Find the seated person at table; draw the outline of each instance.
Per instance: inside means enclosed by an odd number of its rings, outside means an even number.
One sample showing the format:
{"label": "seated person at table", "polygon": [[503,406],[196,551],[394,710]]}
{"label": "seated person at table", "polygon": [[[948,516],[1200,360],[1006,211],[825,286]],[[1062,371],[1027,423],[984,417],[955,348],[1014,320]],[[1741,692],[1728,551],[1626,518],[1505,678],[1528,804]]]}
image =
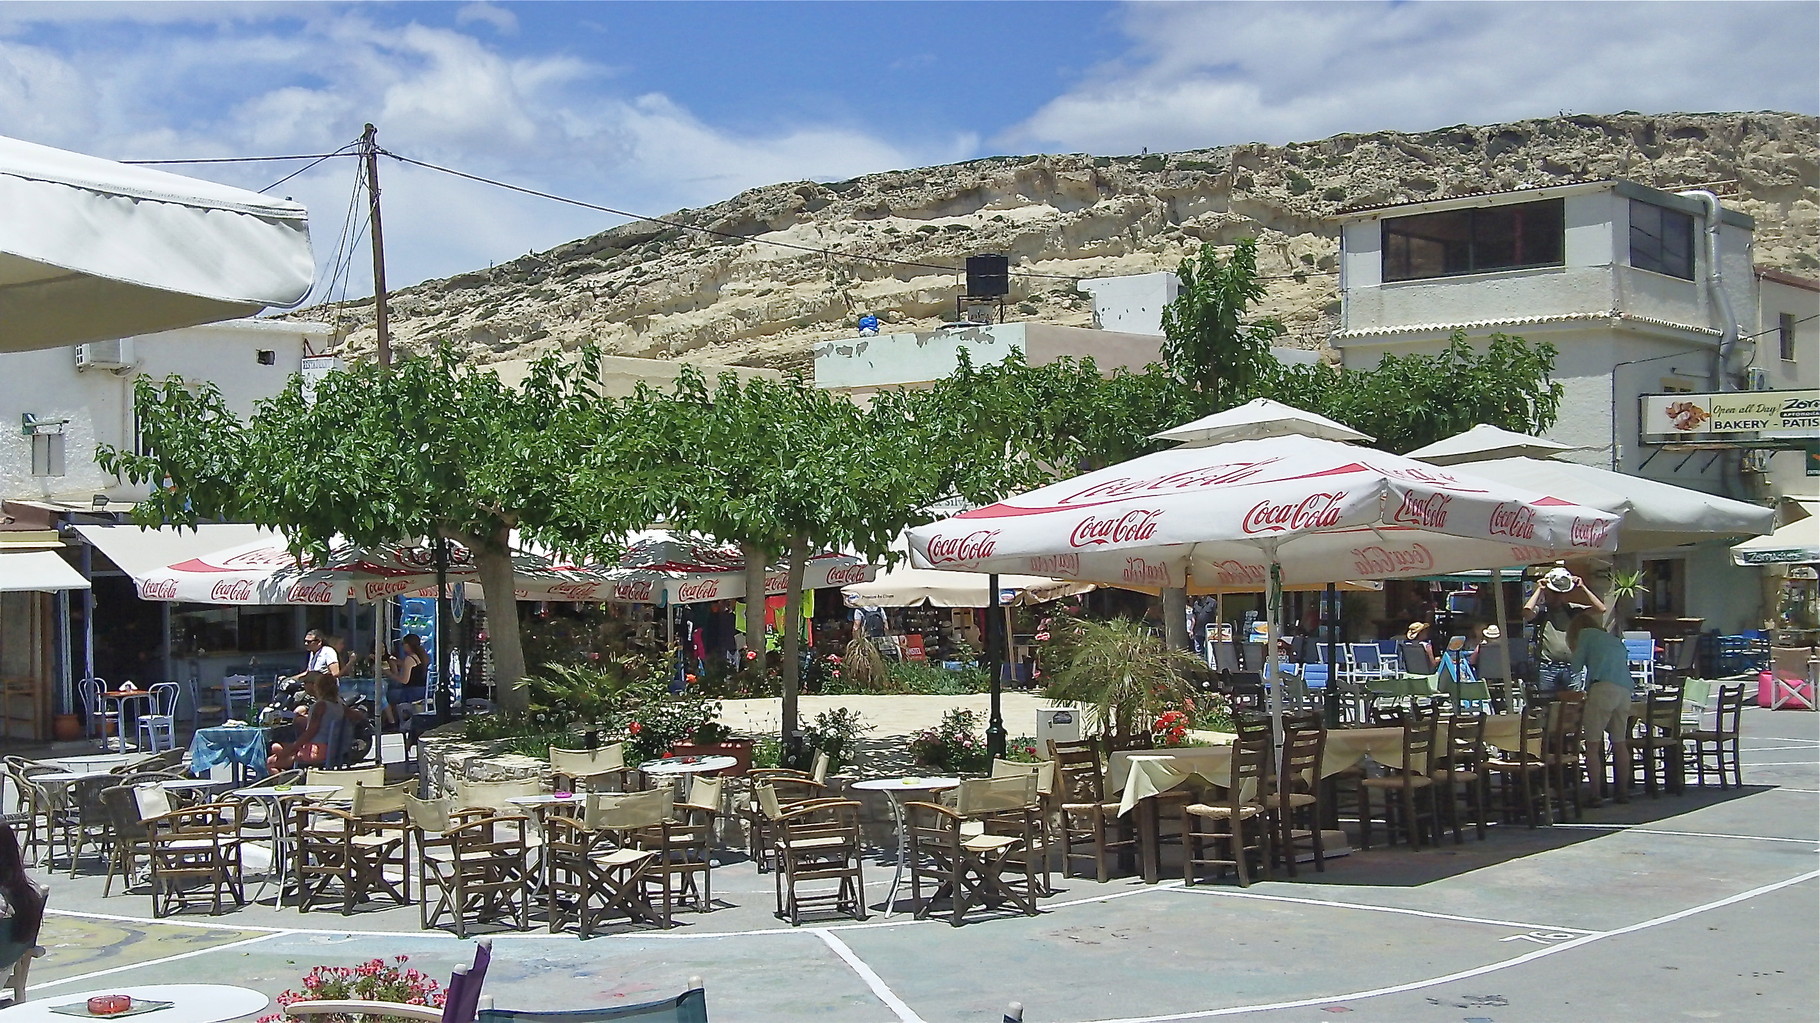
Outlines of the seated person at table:
{"label": "seated person at table", "polygon": [[420,637],[415,634],[407,634],[400,642],[398,655],[387,658],[386,667],[387,677],[385,719],[387,724],[396,724],[395,706],[406,703],[421,703],[426,696],[428,657]]}
{"label": "seated person at table", "polygon": [[1589,773],[1596,789],[1602,788],[1605,775],[1604,740],[1609,736],[1613,752],[1617,802],[1628,802],[1628,786],[1631,773],[1629,739],[1632,690],[1628,651],[1623,642],[1602,628],[1599,616],[1589,612],[1581,612],[1572,619],[1568,627],[1568,639],[1573,651],[1571,665],[1575,671],[1584,670],[1587,684],[1583,715],[1583,738]]}
{"label": "seated person at table", "polygon": [[348,731],[349,710],[341,701],[338,680],[320,672],[305,672],[304,679],[306,690],[314,699],[306,711],[299,707],[299,714],[307,714],[305,723],[294,740],[288,743],[274,743],[267,761],[268,771],[284,770],[299,766],[338,767]]}

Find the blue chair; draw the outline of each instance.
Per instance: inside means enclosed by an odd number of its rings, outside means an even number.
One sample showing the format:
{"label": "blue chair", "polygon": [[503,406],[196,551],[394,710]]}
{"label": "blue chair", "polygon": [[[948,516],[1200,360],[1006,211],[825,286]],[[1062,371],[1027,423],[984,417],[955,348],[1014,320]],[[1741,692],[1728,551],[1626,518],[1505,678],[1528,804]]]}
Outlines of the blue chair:
{"label": "blue chair", "polygon": [[480,1009],[474,1023],[593,1023],[616,1020],[646,1020],[652,1023],[707,1023],[708,1017],[704,990],[699,979],[691,977],[688,990],[675,997],[637,1004],[577,1010],[545,1011],[524,1011],[488,1008]]}

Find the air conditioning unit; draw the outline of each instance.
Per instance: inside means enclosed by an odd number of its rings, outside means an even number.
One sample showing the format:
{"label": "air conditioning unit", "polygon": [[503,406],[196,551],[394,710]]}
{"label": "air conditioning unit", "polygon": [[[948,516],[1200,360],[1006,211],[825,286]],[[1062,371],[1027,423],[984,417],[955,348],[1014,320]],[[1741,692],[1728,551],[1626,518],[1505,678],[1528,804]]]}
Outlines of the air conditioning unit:
{"label": "air conditioning unit", "polygon": [[76,346],[76,366],[77,370],[96,369],[115,371],[135,368],[133,339],[129,337],[107,341],[93,342]]}
{"label": "air conditioning unit", "polygon": [[1746,384],[1746,390],[1761,391],[1769,389],[1766,370],[1759,367],[1750,367],[1745,370]]}

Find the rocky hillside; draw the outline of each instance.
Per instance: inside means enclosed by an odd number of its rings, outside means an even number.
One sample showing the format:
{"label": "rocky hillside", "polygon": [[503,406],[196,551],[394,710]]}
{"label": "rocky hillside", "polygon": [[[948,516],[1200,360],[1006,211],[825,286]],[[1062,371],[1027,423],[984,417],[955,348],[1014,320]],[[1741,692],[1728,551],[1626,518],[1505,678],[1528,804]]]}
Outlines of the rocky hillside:
{"label": "rocky hillside", "polygon": [[[1425,132],[1352,134],[1283,146],[1255,144],[1142,156],[1049,155],[989,158],[953,165],[882,173],[830,184],[796,182],[753,189],[721,203],[666,218],[716,234],[638,222],[488,269],[428,282],[393,294],[394,343],[404,351],[447,340],[476,362],[529,357],[593,340],[620,354],[778,367],[804,366],[812,343],[847,333],[856,315],[868,308],[908,330],[952,319],[958,276],[935,267],[959,267],[970,253],[1007,252],[1015,274],[1008,317],[1086,325],[1092,309],[1071,279],[1170,269],[1202,243],[1258,237],[1262,272],[1273,277],[1265,310],[1283,318],[1303,347],[1321,347],[1338,308],[1334,212],[1349,207],[1617,176],[1668,189],[1707,185],[1757,220],[1756,255],[1761,264],[1812,275],[1820,265],[1820,118],[1774,112],[1566,117]],[[291,316],[343,322],[354,354],[372,350],[371,301],[339,310],[306,309]],[[832,255],[765,243],[838,251]]]}

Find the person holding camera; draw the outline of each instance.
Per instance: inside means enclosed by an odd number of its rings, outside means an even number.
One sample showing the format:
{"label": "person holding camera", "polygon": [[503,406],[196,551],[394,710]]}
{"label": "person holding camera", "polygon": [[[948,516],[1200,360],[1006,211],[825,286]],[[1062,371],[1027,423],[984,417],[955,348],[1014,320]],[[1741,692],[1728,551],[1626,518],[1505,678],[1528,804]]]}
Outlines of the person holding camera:
{"label": "person holding camera", "polygon": [[1574,650],[1568,633],[1576,614],[1588,611],[1600,615],[1606,613],[1607,605],[1587,588],[1583,580],[1563,567],[1556,567],[1544,575],[1525,603],[1527,619],[1537,624],[1538,668],[1537,694],[1546,699],[1563,690],[1583,690],[1585,686],[1580,673],[1574,666]]}

